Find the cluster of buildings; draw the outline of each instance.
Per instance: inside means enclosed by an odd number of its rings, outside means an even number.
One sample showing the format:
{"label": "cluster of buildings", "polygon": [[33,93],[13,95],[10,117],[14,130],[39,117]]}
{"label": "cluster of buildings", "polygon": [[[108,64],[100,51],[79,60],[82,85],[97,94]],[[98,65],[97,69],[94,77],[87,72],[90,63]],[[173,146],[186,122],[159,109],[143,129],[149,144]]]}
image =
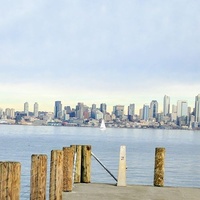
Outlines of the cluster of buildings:
{"label": "cluster of buildings", "polygon": [[72,126],[81,126],[98,127],[102,119],[104,119],[107,127],[115,127],[138,128],[169,128],[196,129],[200,129],[200,93],[195,98],[194,108],[189,107],[187,101],[183,100],[179,100],[176,105],[171,105],[169,96],[165,95],[163,99],[163,111],[159,113],[159,105],[157,101],[153,100],[148,104],[144,104],[142,108],[140,109],[138,114],[136,114],[135,109],[135,103],[129,105],[126,114],[124,105],[114,105],[111,114],[107,110],[107,105],[102,102],[98,108],[96,104],[92,104],[92,106],[88,106],[83,103],[78,103],[74,109],[69,106],[63,106],[61,101],[55,101],[54,112],[40,112],[38,103],[36,102],[33,108],[33,112],[29,112],[29,106],[28,102],[24,102],[24,111],[20,112],[13,109],[6,108],[4,112],[3,109],[0,109],[0,123],[19,124],[46,125],[59,126],[57,125]]}

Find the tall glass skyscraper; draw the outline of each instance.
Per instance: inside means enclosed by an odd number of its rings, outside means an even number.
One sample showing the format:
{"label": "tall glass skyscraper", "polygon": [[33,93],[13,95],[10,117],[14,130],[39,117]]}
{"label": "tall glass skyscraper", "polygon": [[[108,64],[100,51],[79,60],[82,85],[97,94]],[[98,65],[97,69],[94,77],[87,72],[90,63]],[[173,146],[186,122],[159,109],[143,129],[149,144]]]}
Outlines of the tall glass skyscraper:
{"label": "tall glass skyscraper", "polygon": [[150,104],[150,116],[154,118],[157,118],[158,110],[158,102],[156,100],[152,100]]}
{"label": "tall glass skyscraper", "polygon": [[34,117],[38,117],[38,110],[39,106],[37,102],[35,102],[34,107]]}
{"label": "tall glass skyscraper", "polygon": [[54,114],[54,118],[59,119],[63,118],[62,117],[62,106],[61,101],[55,101]]}
{"label": "tall glass skyscraper", "polygon": [[83,119],[84,105],[84,104],[79,102],[77,106],[76,107],[76,117],[79,119]]}
{"label": "tall glass skyscraper", "polygon": [[100,106],[100,111],[104,114],[105,114],[107,109],[107,105],[105,103],[101,103]]}
{"label": "tall glass skyscraper", "polygon": [[145,104],[143,107],[143,120],[148,121],[149,117],[149,105]]}
{"label": "tall glass skyscraper", "polygon": [[163,112],[164,116],[171,114],[170,113],[170,97],[166,95],[164,96],[163,107]]}
{"label": "tall glass skyscraper", "polygon": [[26,116],[29,116],[29,106],[28,102],[25,102],[24,105],[24,113],[28,115]]}
{"label": "tall glass skyscraper", "polygon": [[195,98],[195,120],[196,122],[200,122],[200,94],[198,94]]}
{"label": "tall glass skyscraper", "polygon": [[119,118],[122,117],[123,117],[124,113],[124,106],[122,105],[115,105],[117,106],[113,106],[113,114],[115,114],[115,116]]}
{"label": "tall glass skyscraper", "polygon": [[185,101],[179,100],[177,103],[177,117],[184,117],[188,116],[188,105],[187,101]]}
{"label": "tall glass skyscraper", "polygon": [[133,119],[134,114],[135,116],[135,104],[130,104],[128,107],[128,118],[131,122]]}

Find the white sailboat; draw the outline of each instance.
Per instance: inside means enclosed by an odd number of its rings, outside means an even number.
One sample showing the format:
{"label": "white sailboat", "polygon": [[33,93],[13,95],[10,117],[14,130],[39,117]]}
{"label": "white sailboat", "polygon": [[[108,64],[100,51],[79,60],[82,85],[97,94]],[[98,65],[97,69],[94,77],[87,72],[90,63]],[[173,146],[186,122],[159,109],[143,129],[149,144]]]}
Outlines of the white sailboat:
{"label": "white sailboat", "polygon": [[100,130],[106,130],[106,128],[105,124],[104,119],[102,119],[100,127]]}

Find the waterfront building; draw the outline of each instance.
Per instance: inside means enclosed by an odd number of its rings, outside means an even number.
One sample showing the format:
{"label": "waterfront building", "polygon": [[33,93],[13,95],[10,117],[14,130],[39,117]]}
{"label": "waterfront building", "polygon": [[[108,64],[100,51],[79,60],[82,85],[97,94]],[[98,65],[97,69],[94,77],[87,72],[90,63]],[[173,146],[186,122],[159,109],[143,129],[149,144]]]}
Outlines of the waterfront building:
{"label": "waterfront building", "polygon": [[34,117],[38,117],[39,115],[38,116],[39,110],[39,106],[37,102],[35,102],[34,105]]}
{"label": "waterfront building", "polygon": [[190,115],[190,119],[189,122],[190,120],[190,125],[194,124],[195,120],[195,116],[194,115]]}
{"label": "waterfront building", "polygon": [[177,120],[177,114],[178,113],[175,112],[171,113],[171,120],[172,122],[176,122]]}
{"label": "waterfront building", "polygon": [[111,121],[112,120],[112,116],[108,113],[105,113],[104,118],[105,121]]}
{"label": "waterfront building", "polygon": [[95,115],[95,119],[98,120],[103,119],[103,114],[100,110],[96,110]]}
{"label": "waterfront building", "polygon": [[172,113],[177,113],[177,106],[176,105],[172,105]]}
{"label": "waterfront building", "polygon": [[76,115],[76,111],[73,107],[70,113],[69,113],[71,118],[74,118]]}
{"label": "waterfront building", "polygon": [[195,98],[195,110],[194,114],[195,116],[195,120],[196,122],[200,122],[200,94],[198,94]]}
{"label": "waterfront building", "polygon": [[96,110],[96,104],[92,104],[92,110]]}
{"label": "waterfront building", "polygon": [[172,105],[171,121],[173,122],[176,122],[177,120],[177,106],[176,105]]}
{"label": "waterfront building", "polygon": [[66,121],[70,119],[70,115],[66,113],[64,115],[64,120]]}
{"label": "waterfront building", "polygon": [[159,122],[159,123],[164,121],[164,114],[162,113],[158,113],[157,116],[157,122]]}
{"label": "waterfront building", "polygon": [[91,118],[95,119],[96,109],[96,104],[92,104],[91,113]]}
{"label": "waterfront building", "polygon": [[68,115],[69,114],[71,113],[71,107],[69,106],[65,106],[64,109]]}
{"label": "waterfront building", "polygon": [[87,107],[89,106],[84,106],[83,117],[84,119],[88,119],[91,118],[91,108]]}
{"label": "waterfront building", "polygon": [[188,106],[187,101],[185,101],[179,100],[177,103],[177,124],[180,126],[185,126],[189,124],[188,108]]}
{"label": "waterfront building", "polygon": [[124,106],[122,105],[115,105],[117,106],[113,106],[113,115],[114,113],[117,118],[122,118],[124,114]]}
{"label": "waterfront building", "polygon": [[150,117],[153,118],[157,118],[158,110],[158,102],[156,100],[152,100],[150,104]]}
{"label": "waterfront building", "polygon": [[113,112],[111,115],[111,119],[114,120],[116,119],[116,116]]}
{"label": "waterfront building", "polygon": [[187,101],[178,100],[177,103],[177,117],[184,117],[188,116],[188,106]]}
{"label": "waterfront building", "polygon": [[24,105],[24,113],[27,115],[25,116],[29,116],[29,106],[28,102],[25,102]]}
{"label": "waterfront building", "polygon": [[192,113],[192,108],[188,106],[188,115],[191,115]]}
{"label": "waterfront building", "polygon": [[149,105],[145,104],[143,106],[143,118],[142,119],[146,121],[148,121],[149,117]]}
{"label": "waterfront building", "polygon": [[6,108],[5,111],[5,115],[7,119],[10,119],[11,117],[11,109],[10,108]]}
{"label": "waterfront building", "polygon": [[55,101],[54,112],[54,118],[57,119],[61,119],[62,117],[62,106],[61,101]]}
{"label": "waterfront building", "polygon": [[0,120],[3,116],[3,110],[4,109],[0,108]]}
{"label": "waterfront building", "polygon": [[77,106],[76,107],[76,117],[79,119],[83,119],[84,105],[84,104],[79,102]]}
{"label": "waterfront building", "polygon": [[171,114],[170,113],[170,97],[166,95],[164,96],[163,105],[163,112],[164,116]]}
{"label": "waterfront building", "polygon": [[11,108],[10,111],[11,112],[10,115],[11,119],[14,119],[15,117],[15,109]]}
{"label": "waterfront building", "polygon": [[133,121],[133,117],[135,114],[135,104],[130,104],[128,107],[128,117],[129,121]]}
{"label": "waterfront building", "polygon": [[182,101],[182,110],[181,115],[184,116],[188,116],[189,115],[188,110],[188,105],[187,101]]}
{"label": "waterfront building", "polygon": [[105,103],[101,103],[100,106],[100,110],[105,116],[105,114],[107,110],[107,105]]}
{"label": "waterfront building", "polygon": [[139,119],[143,119],[143,109],[141,109],[143,108],[139,109]]}

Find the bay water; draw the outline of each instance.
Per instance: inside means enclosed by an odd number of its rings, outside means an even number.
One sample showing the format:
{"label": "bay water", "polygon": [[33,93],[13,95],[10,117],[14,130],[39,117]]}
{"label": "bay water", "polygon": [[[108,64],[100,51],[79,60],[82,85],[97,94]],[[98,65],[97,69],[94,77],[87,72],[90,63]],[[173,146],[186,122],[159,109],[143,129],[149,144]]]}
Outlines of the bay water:
{"label": "bay water", "polygon": [[[79,145],[92,145],[92,151],[116,178],[118,173],[119,154],[120,146],[125,144],[127,156],[127,184],[146,185],[153,185],[155,147],[162,147],[166,148],[165,168],[165,186],[194,187],[200,187],[200,131],[186,130],[172,130],[150,129],[135,129],[113,128],[107,128],[105,132],[97,128],[73,127],[32,126],[10,125],[0,125],[0,161],[15,161],[20,162],[22,167],[21,174],[21,196],[26,200],[30,192],[30,180],[31,158],[31,154],[46,154],[48,157],[48,175],[50,168],[50,158],[51,150],[63,150],[61,148],[76,144]],[[92,158],[92,175],[91,182],[98,183],[116,183],[114,179],[108,174],[94,158]]]}

